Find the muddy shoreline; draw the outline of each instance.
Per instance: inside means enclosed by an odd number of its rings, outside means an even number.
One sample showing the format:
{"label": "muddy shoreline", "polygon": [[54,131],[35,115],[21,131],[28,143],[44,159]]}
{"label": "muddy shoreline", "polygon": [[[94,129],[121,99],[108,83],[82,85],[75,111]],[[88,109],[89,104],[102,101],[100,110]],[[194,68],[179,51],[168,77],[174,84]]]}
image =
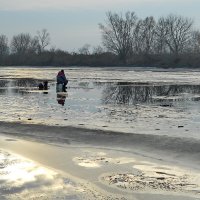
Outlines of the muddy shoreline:
{"label": "muddy shoreline", "polygon": [[0,121],[0,132],[7,135],[11,135],[23,138],[29,137],[33,139],[37,139],[43,141],[51,142],[65,143],[69,144],[71,141],[79,143],[91,144],[103,146],[105,145],[113,147],[118,147],[118,146],[130,148],[134,146],[143,146],[148,147],[154,149],[174,152],[179,153],[183,153],[194,154],[200,152],[200,140],[192,138],[171,137],[163,135],[137,134],[119,132],[94,129],[81,128],[77,127],[69,126],[53,126],[34,124],[26,124],[14,122],[4,122]]}
{"label": "muddy shoreline", "polygon": [[17,137],[23,139],[34,141],[38,141],[43,143],[47,143],[63,145],[71,145],[76,144],[96,146],[103,148],[113,149],[117,149],[121,151],[128,152],[140,153],[150,157],[154,157],[162,160],[163,156],[167,159],[173,160],[176,156],[176,161],[179,161],[183,164],[190,167],[191,164],[194,168],[199,168],[200,161],[200,140],[192,138],[183,138],[164,136],[144,134],[133,134],[108,131],[87,129],[68,126],[67,127],[59,126],[52,126],[33,124],[26,124],[11,122],[0,122],[0,133],[8,136],[12,136]]}

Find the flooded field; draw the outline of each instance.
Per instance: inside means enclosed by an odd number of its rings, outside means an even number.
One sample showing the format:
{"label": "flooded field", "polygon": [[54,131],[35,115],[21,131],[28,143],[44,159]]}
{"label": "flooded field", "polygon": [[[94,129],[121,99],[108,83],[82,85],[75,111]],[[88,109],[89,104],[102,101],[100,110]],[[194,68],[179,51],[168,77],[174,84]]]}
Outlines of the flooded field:
{"label": "flooded field", "polygon": [[[12,121],[26,123],[43,124],[65,126],[73,126],[85,128],[109,130],[131,133],[135,133],[165,135],[177,137],[190,137],[199,139],[200,115],[200,72],[192,70],[160,70],[150,69],[146,70],[139,68],[119,68],[115,69],[109,68],[66,68],[65,72],[69,80],[67,91],[65,95],[56,93],[56,76],[59,68],[46,68],[42,69],[36,68],[0,68],[0,121]],[[38,84],[47,79],[49,83],[49,89],[45,91],[38,90]]]}

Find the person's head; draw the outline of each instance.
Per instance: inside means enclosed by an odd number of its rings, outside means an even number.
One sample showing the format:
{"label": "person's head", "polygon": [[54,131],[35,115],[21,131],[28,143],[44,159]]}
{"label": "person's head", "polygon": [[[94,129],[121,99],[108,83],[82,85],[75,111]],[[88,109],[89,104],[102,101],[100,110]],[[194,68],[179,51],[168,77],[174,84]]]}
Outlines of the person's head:
{"label": "person's head", "polygon": [[64,70],[62,68],[61,72],[64,73]]}

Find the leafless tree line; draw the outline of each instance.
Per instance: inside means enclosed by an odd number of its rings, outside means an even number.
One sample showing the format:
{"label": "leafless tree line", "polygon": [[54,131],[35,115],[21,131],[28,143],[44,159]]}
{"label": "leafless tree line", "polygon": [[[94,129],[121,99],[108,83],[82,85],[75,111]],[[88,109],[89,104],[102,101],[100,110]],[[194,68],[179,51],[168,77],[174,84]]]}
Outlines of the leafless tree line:
{"label": "leafless tree line", "polygon": [[29,33],[21,33],[12,37],[10,44],[8,42],[8,38],[4,35],[0,35],[0,56],[2,56],[6,55],[10,53],[11,54],[24,55],[34,53],[40,53],[45,50],[45,46],[46,48],[50,43],[50,36],[47,30],[46,29],[42,29],[42,30],[37,32],[37,35],[32,37]]}
{"label": "leafless tree line", "polygon": [[144,19],[139,19],[134,12],[126,12],[124,15],[116,13],[108,12],[106,15],[106,20],[104,24],[99,24],[100,29],[102,34],[103,45],[111,52],[118,55],[120,59],[126,63],[128,59],[134,55],[155,55],[172,54],[178,56],[184,53],[200,53],[200,30],[194,30],[193,26],[194,22],[189,18],[181,16],[171,14],[166,17],[162,17],[156,20],[151,16]]}
{"label": "leafless tree line", "polygon": [[108,12],[104,23],[98,24],[102,35],[102,43],[103,47],[99,45],[93,48],[88,44],[83,45],[77,52],[69,52],[54,48],[47,48],[50,44],[50,33],[45,29],[38,31],[34,37],[28,33],[21,33],[12,37],[11,41],[4,35],[0,35],[0,65],[27,65],[52,66],[63,65],[67,66],[71,65],[80,66],[114,66],[124,64],[134,66],[152,66],[171,67],[184,66],[199,67],[200,59],[200,31],[194,29],[194,22],[189,18],[172,14],[165,17],[161,17],[156,20],[152,15],[143,19],[138,18],[134,12],[116,13]]}

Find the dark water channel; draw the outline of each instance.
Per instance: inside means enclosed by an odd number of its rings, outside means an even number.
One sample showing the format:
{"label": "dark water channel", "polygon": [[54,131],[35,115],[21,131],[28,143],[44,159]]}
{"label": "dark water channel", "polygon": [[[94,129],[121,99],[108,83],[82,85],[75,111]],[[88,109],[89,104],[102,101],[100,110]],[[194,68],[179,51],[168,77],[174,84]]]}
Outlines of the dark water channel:
{"label": "dark water channel", "polygon": [[104,93],[104,97],[103,99],[105,103],[124,104],[132,105],[146,103],[152,104],[153,103],[161,103],[160,106],[173,106],[173,102],[182,101],[199,101],[200,99],[200,85],[174,85],[166,85],[162,84],[156,85],[148,83],[139,83],[123,82],[119,82],[113,84],[107,85],[103,92]]}

